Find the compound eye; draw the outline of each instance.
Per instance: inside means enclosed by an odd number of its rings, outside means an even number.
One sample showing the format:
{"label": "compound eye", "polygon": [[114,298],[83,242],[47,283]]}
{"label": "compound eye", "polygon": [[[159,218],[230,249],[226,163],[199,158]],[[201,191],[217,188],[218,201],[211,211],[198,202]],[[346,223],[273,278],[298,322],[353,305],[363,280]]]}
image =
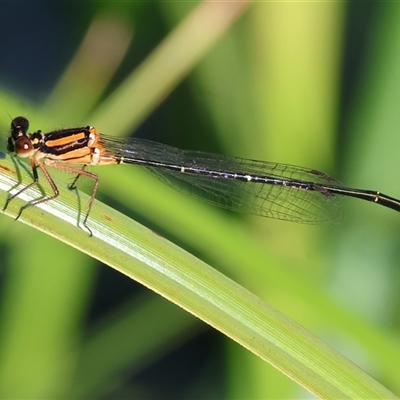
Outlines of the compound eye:
{"label": "compound eye", "polygon": [[24,117],[21,116],[14,118],[11,123],[11,130],[12,134],[15,139],[22,133],[24,134],[28,131],[29,125],[29,121]]}
{"label": "compound eye", "polygon": [[24,136],[17,139],[14,146],[15,152],[19,157],[27,157],[31,155],[34,149],[31,141],[28,137]]}

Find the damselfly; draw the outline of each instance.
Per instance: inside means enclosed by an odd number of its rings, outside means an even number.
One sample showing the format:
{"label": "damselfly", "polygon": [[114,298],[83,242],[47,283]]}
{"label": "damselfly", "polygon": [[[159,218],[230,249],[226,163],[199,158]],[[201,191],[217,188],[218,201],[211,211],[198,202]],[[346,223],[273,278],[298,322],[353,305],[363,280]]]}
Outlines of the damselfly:
{"label": "damselfly", "polygon": [[8,150],[23,158],[29,158],[33,174],[33,181],[9,197],[4,208],[16,197],[39,181],[38,170],[39,166],[52,189],[53,193],[23,206],[20,210],[17,219],[25,209],[54,199],[59,195],[59,191],[48,170],[47,166],[77,174],[70,188],[74,188],[79,177],[85,176],[94,180],[94,187],[82,225],[93,235],[87,224],[99,184],[98,176],[86,170],[86,166],[108,165],[125,163],[141,165],[164,182],[185,193],[230,210],[284,220],[303,223],[312,223],[334,222],[340,220],[342,216],[340,196],[349,196],[376,203],[400,212],[400,200],[388,196],[376,191],[355,189],[345,187],[337,180],[319,171],[291,165],[252,160],[196,151],[183,150],[155,142],[136,138],[117,138],[101,134],[91,126],[75,128],[63,129],[45,133],[40,131],[28,134],[29,122],[25,117],[16,117],[11,124],[11,134],[8,140]]}

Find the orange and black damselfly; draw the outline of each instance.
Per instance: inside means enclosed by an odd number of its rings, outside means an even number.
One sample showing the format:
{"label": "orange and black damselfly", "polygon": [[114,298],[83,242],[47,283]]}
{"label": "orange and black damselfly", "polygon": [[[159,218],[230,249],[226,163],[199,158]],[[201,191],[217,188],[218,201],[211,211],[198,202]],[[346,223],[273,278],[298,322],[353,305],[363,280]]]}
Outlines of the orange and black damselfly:
{"label": "orange and black damselfly", "polygon": [[376,191],[363,190],[344,187],[339,181],[319,171],[291,165],[252,160],[196,151],[183,150],[155,142],[136,138],[117,138],[101,134],[91,126],[58,130],[46,133],[39,131],[28,135],[29,121],[24,117],[16,117],[11,124],[11,134],[8,140],[8,150],[23,158],[29,158],[33,174],[33,181],[9,197],[4,208],[15,198],[39,181],[37,169],[40,168],[53,190],[52,194],[26,204],[20,209],[17,219],[25,209],[54,199],[59,195],[58,189],[46,167],[49,166],[77,174],[70,188],[74,188],[79,176],[91,177],[95,183],[86,214],[82,225],[93,235],[87,223],[99,183],[98,176],[86,170],[86,166],[107,165],[126,163],[141,165],[154,174],[162,181],[185,193],[230,210],[283,220],[304,223],[336,222],[342,218],[340,196],[349,196],[376,203],[400,212],[400,200],[388,196]]}

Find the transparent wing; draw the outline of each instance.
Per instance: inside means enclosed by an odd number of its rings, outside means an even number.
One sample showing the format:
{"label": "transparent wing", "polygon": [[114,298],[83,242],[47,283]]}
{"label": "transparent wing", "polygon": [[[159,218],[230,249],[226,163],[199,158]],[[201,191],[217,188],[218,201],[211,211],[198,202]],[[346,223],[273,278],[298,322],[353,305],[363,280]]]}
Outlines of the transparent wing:
{"label": "transparent wing", "polygon": [[[209,153],[183,150],[155,142],[134,138],[128,140],[102,136],[105,148],[111,153],[122,159],[124,163],[141,164],[161,181],[184,193],[202,200],[233,211],[278,219],[304,223],[325,223],[340,222],[343,216],[340,197],[325,190],[318,190],[318,185],[341,186],[340,182],[321,172],[315,170],[289,165],[245,159]],[[226,175],[235,173],[248,176],[280,180],[280,184],[266,183],[256,179],[247,180],[229,179]],[[289,185],[292,181],[315,183],[316,190],[309,190]]]}
{"label": "transparent wing", "polygon": [[317,191],[311,191],[282,186],[218,178],[212,178],[202,175],[187,174],[169,170],[163,170],[156,168],[146,168],[161,181],[186,194],[196,197],[213,204],[233,211],[289,221],[305,223],[327,223],[340,222],[343,217],[340,196],[333,195],[329,196]]}

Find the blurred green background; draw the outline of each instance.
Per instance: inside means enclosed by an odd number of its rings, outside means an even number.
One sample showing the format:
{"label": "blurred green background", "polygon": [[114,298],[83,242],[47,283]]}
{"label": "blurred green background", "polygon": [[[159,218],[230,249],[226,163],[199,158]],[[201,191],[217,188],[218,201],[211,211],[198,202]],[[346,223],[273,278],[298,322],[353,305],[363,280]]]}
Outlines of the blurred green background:
{"label": "blurred green background", "polygon": [[[354,187],[378,190],[400,198],[398,181],[400,137],[400,4],[391,3],[305,3],[257,3],[236,10],[237,21],[226,23],[232,10],[229,2],[201,4],[196,2],[46,2],[0,3],[0,122],[5,150],[11,116],[24,115],[31,121],[31,131],[92,124],[104,134],[136,135],[179,147],[300,165],[321,170]],[[37,231],[1,215],[0,320],[0,398],[233,398],[305,398],[309,395],[277,371],[225,337],[163,299],[110,268]],[[337,226],[308,226],[233,214],[191,199],[157,183],[132,166],[91,169],[101,177],[98,198],[173,241],[243,285],[345,355],[395,393],[400,393],[398,369],[400,355],[399,328],[399,240],[400,216],[393,211],[354,199],[344,199],[345,220]],[[185,70],[179,70],[194,49],[200,48],[203,37],[185,37],[175,28],[193,24],[193,15],[206,26],[225,7],[208,29],[210,34],[226,24],[219,39]],[[123,107],[115,108],[114,95],[127,86],[126,79],[133,75],[139,89]],[[166,49],[172,37],[179,45],[166,64],[148,67],[156,48]],[[61,175],[66,185],[73,178]]]}

